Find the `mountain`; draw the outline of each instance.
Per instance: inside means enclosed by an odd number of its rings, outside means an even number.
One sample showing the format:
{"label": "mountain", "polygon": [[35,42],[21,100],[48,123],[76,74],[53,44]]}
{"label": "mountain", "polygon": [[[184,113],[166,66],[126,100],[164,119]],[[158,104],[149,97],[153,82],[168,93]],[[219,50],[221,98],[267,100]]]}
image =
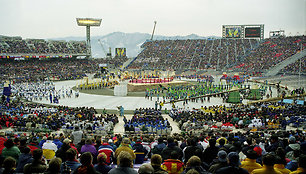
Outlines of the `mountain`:
{"label": "mountain", "polygon": [[[147,40],[151,39],[151,34],[145,33],[128,33],[118,32],[114,32],[103,36],[92,36],[91,38],[92,54],[94,58],[100,58],[105,57],[105,54],[98,40],[100,39],[101,42],[106,52],[109,52],[109,47],[111,47],[112,56],[116,55],[115,54],[115,48],[126,48],[128,58],[129,57],[134,57],[138,55],[141,50],[140,46]],[[199,36],[195,34],[189,34],[191,35],[183,36],[169,36],[155,35],[153,39],[154,40],[176,40],[195,39],[218,38],[220,38],[215,36],[205,37]],[[50,40],[67,40],[65,41],[74,40],[76,41],[85,40],[85,36],[83,37],[73,37],[55,38],[47,39]]]}

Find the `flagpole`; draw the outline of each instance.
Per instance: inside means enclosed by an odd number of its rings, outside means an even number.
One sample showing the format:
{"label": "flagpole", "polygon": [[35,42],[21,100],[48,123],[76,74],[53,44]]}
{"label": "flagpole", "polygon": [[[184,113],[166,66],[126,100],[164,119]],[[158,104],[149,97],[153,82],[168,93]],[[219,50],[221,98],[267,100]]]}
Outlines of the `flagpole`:
{"label": "flagpole", "polygon": [[[299,87],[301,87],[300,79],[301,77],[301,62],[302,58],[300,58],[299,71]],[[301,51],[302,53],[302,48],[303,44],[301,44]]]}

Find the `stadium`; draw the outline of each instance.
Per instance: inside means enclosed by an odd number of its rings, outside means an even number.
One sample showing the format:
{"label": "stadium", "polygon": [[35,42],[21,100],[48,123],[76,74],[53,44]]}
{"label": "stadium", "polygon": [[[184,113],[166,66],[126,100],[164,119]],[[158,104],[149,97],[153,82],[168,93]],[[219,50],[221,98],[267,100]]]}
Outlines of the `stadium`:
{"label": "stadium", "polygon": [[[5,173],[132,173],[168,173],[172,174],[191,173],[306,173],[306,110],[305,106],[306,64],[306,33],[286,34],[285,30],[268,30],[270,23],[238,24],[229,25],[221,24],[218,37],[176,39],[156,39],[155,31],[159,24],[155,20],[151,37],[142,41],[136,56],[128,56],[129,48],[120,44],[107,52],[104,48],[105,39],[98,39],[90,34],[104,22],[99,18],[75,18],[76,28],[86,29],[86,40],[73,40],[24,38],[19,36],[0,35],[0,73],[1,108],[0,125],[0,172]],[[102,57],[96,57],[93,44],[99,44],[106,55]],[[20,35],[24,32],[20,29]]]}

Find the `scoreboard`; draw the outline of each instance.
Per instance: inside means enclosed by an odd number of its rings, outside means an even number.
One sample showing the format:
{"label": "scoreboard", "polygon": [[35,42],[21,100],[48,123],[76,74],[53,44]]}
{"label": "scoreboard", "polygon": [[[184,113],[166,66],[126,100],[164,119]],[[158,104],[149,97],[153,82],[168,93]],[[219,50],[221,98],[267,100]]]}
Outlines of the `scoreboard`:
{"label": "scoreboard", "polygon": [[264,24],[258,24],[256,25],[223,25],[222,28],[222,37],[225,38],[238,39],[253,38],[264,39]]}
{"label": "scoreboard", "polygon": [[245,28],[245,37],[248,38],[259,38],[261,33],[261,31],[260,27],[252,27],[254,28],[247,27],[249,28]]}
{"label": "scoreboard", "polygon": [[122,58],[126,57],[126,48],[115,48],[115,57]]}

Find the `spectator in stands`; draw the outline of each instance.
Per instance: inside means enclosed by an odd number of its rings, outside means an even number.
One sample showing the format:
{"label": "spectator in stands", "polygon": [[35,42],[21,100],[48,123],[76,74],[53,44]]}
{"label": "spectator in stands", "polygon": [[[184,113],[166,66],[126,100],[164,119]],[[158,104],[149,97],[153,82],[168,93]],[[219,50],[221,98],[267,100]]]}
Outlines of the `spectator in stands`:
{"label": "spectator in stands", "polygon": [[154,174],[154,170],[151,164],[147,163],[143,164],[139,167],[138,174]]}
{"label": "spectator in stands", "polygon": [[65,162],[66,160],[66,151],[71,148],[70,145],[70,141],[67,137],[63,142],[63,143],[59,149],[60,150],[56,151],[56,157],[58,157],[62,159],[62,162]]}
{"label": "spectator in stands", "polygon": [[276,151],[275,153],[276,157],[275,162],[276,160],[274,167],[274,169],[279,171],[283,173],[284,174],[289,174],[291,171],[290,170],[285,168],[285,167],[287,163],[285,155],[286,155],[285,152],[285,150],[283,148],[279,147]]}
{"label": "spectator in stands", "polygon": [[49,136],[47,139],[47,141],[43,144],[42,148],[44,157],[48,160],[50,160],[54,157],[57,150],[58,150],[57,145],[52,142],[52,137]]}
{"label": "spectator in stands", "polygon": [[170,155],[170,159],[164,160],[164,162],[161,167],[163,167],[161,168],[168,172],[168,174],[179,174],[183,172],[184,168],[184,163],[182,161],[178,160],[178,155],[176,151],[172,151]]}
{"label": "spectator in stands", "polygon": [[33,137],[28,145],[28,146],[31,150],[31,152],[32,152],[38,148],[40,148],[39,145],[38,141],[36,137]]}
{"label": "spectator in stands", "polygon": [[153,147],[152,150],[152,154],[157,154],[162,155],[162,152],[163,150],[166,146],[164,142],[162,137],[159,137],[158,140],[158,144]]}
{"label": "spectator in stands", "polygon": [[19,157],[18,162],[18,164],[15,171],[17,172],[15,173],[23,173],[23,169],[26,164],[31,163],[32,163],[33,159],[32,155],[30,153],[30,148],[26,147],[27,148],[23,148],[23,150]]}
{"label": "spectator in stands", "polygon": [[99,155],[100,153],[104,153],[107,157],[106,161],[104,162],[109,165],[113,162],[114,158],[114,150],[113,146],[112,146],[108,143],[108,139],[104,139],[102,144],[101,145],[100,147],[99,145],[98,151]]}
{"label": "spectator in stands", "polygon": [[144,162],[145,158],[145,156],[148,152],[143,146],[141,143],[141,140],[139,139],[137,139],[135,144],[134,144],[132,148],[133,148],[135,155],[136,155],[135,164],[142,164]]}
{"label": "spectator in stands", "polygon": [[202,158],[204,160],[202,161],[209,165],[213,160],[214,159],[218,156],[217,155],[219,149],[220,148],[216,147],[216,140],[215,138],[211,138],[209,141],[209,147],[208,147],[204,150]]}
{"label": "spectator in stands", "polygon": [[250,149],[249,149],[246,154],[247,158],[243,161],[242,160],[241,165],[240,167],[245,169],[250,173],[255,169],[259,169],[263,167],[258,163],[256,161],[257,157],[257,153],[254,150]]}
{"label": "spectator in stands", "polygon": [[95,169],[92,164],[93,158],[90,152],[86,152],[82,154],[80,158],[81,165],[74,171],[74,174],[78,174],[93,173],[93,174],[97,173]]}
{"label": "spectator in stands", "polygon": [[179,158],[177,159],[182,160],[183,154],[182,150],[176,145],[173,138],[172,137],[168,137],[167,142],[167,147],[164,148],[162,152],[162,154],[163,160],[170,159],[170,156],[171,152],[176,151],[179,157]]}
{"label": "spectator in stands", "polygon": [[76,126],[74,131],[72,133],[73,140],[73,144],[77,145],[78,144],[80,143],[83,136],[83,132],[84,131],[80,130],[79,126]]}
{"label": "spectator in stands", "polygon": [[275,155],[271,154],[266,154],[268,155],[263,156],[263,167],[260,169],[256,169],[252,171],[252,174],[281,174],[281,172],[277,170],[275,170],[273,166],[274,166],[275,162]]}
{"label": "spectator in stands", "polygon": [[299,166],[296,171],[291,172],[290,174],[291,174],[306,173],[306,155],[305,154],[301,154],[303,155],[300,155],[299,160],[299,165],[298,163]]}
{"label": "spectator in stands", "polygon": [[219,169],[223,167],[224,167],[228,166],[227,161],[227,154],[224,150],[220,150],[217,155],[218,157],[218,162],[212,165],[210,165],[209,172],[214,173]]}
{"label": "spectator in stands", "polygon": [[107,173],[113,168],[109,166],[108,166],[107,162],[106,164],[107,156],[104,152],[100,152],[102,153],[99,153],[97,157],[97,161],[98,163],[94,166],[97,172],[103,173],[101,174]]}
{"label": "spectator in stands", "polygon": [[136,157],[136,156],[133,151],[130,145],[130,143],[131,143],[129,138],[123,138],[121,144],[121,146],[116,149],[115,153],[115,157],[118,159],[119,154],[123,151],[125,151],[129,153],[133,161]]}
{"label": "spectator in stands", "polygon": [[129,152],[127,151],[121,150],[117,158],[118,160],[118,164],[117,168],[114,168],[110,170],[108,174],[137,174],[137,171],[133,169],[133,158]]}
{"label": "spectator in stands", "polygon": [[4,144],[5,148],[2,150],[2,154],[3,158],[5,158],[9,156],[13,157],[18,163],[18,161],[19,156],[21,153],[18,147],[14,145],[14,143],[12,139],[8,139]]}
{"label": "spectator in stands", "polygon": [[159,154],[154,154],[151,158],[151,164],[154,169],[154,174],[156,173],[157,174],[167,174],[168,172],[161,168],[162,158]]}
{"label": "spectator in stands", "polygon": [[216,174],[248,174],[248,171],[244,169],[239,167],[240,165],[239,155],[235,152],[230,152],[227,157],[228,161],[228,166],[226,167],[221,168],[216,171]]}
{"label": "spectator in stands", "polygon": [[26,174],[38,173],[42,173],[46,171],[47,167],[44,161],[42,161],[43,153],[44,152],[40,149],[37,149],[33,151],[33,162],[29,164],[26,164],[24,167],[23,173],[24,172]]}
{"label": "spectator in stands", "polygon": [[59,139],[59,136],[55,136],[53,142],[55,144],[56,144],[58,149],[60,149],[63,144]]}
{"label": "spectator in stands", "polygon": [[268,152],[270,152],[277,151],[275,150],[279,147],[283,147],[282,143],[279,141],[278,136],[274,135],[273,134],[270,140],[271,144],[272,145],[270,145],[266,147],[265,146],[265,150]]}
{"label": "spectator in stands", "polygon": [[13,157],[10,156],[6,158],[5,159],[3,162],[3,168],[0,169],[0,173],[5,174],[11,174],[15,173],[16,161]]}
{"label": "spectator in stands", "polygon": [[183,174],[186,174],[189,170],[193,169],[197,171],[198,173],[202,174],[206,174],[210,173],[208,172],[203,168],[201,166],[201,159],[197,156],[191,156],[193,157],[189,158],[188,162],[186,164],[186,168],[183,172]]}
{"label": "spectator in stands", "polygon": [[55,158],[51,159],[48,165],[48,168],[46,172],[44,173],[47,174],[60,174],[61,172],[61,166],[62,160],[59,158]]}
{"label": "spectator in stands", "polygon": [[97,156],[97,151],[94,145],[93,144],[91,139],[89,138],[88,138],[85,143],[85,145],[83,145],[81,149],[81,153],[90,152],[94,158],[95,157]]}
{"label": "spectator in stands", "polygon": [[80,165],[81,167],[81,163],[77,160],[77,154],[75,149],[71,148],[69,149],[65,152],[66,160],[66,161],[62,163],[61,168],[62,171],[67,170],[72,171],[76,170]]}
{"label": "spectator in stands", "polygon": [[183,150],[184,158],[184,162],[187,162],[188,161],[190,157],[195,155],[201,158],[202,156],[202,150],[198,145],[197,138],[195,137],[191,138],[188,138],[187,141],[188,146],[184,149]]}

